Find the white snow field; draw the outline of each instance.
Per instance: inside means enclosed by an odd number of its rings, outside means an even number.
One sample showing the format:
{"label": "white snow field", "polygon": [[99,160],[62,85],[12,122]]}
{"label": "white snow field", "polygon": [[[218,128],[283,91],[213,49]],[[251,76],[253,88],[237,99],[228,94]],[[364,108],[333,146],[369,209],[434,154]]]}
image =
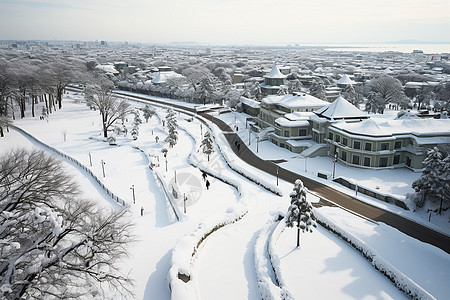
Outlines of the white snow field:
{"label": "white snow field", "polygon": [[[229,149],[216,127],[212,126],[216,144],[209,161],[199,148],[201,134],[208,129],[196,119],[188,121],[189,116],[177,113],[179,141],[177,145],[169,150],[167,157],[167,171],[161,149],[168,146],[164,140],[167,134],[161,123],[167,112],[162,108],[156,108],[157,115],[140,125],[140,135],[136,141],[129,136],[117,136],[117,147],[103,141],[99,114],[78,101],[83,96],[70,91],[63,100],[63,109],[51,114],[48,122],[29,117],[21,120],[16,120],[14,124],[44,143],[74,158],[91,170],[107,188],[124,200],[134,216],[135,232],[139,241],[130,246],[131,257],[122,262],[122,269],[134,279],[136,299],[253,299],[279,299],[281,293],[299,299],[398,299],[407,298],[362,255],[336,235],[320,226],[313,233],[303,234],[301,248],[295,248],[296,229],[280,230],[280,223],[271,224],[282,213],[287,211],[292,184],[281,181],[277,187],[275,178],[246,165]],[[421,294],[424,299],[446,299],[450,293],[450,256],[442,250],[415,240],[388,226],[367,221],[337,208],[323,207],[316,210],[318,215],[353,239],[376,255],[378,264],[403,275],[407,279],[409,287],[419,287],[426,292]],[[63,159],[66,169],[80,185],[86,197],[94,199],[100,206],[122,208],[103,191],[97,182],[76,164]],[[42,147],[12,128],[0,141],[0,155],[14,147]],[[185,214],[183,200],[171,198],[176,206],[173,210],[162,187],[166,187],[170,196],[172,186],[187,197]],[[280,197],[232,170],[240,169],[250,178],[258,177],[261,182],[284,195]],[[279,160],[279,152],[271,151],[267,141],[259,144],[259,155],[273,155]],[[281,287],[277,286],[268,253],[269,245],[272,238],[273,261]],[[211,185],[207,191],[200,169],[206,171]],[[177,278],[179,272],[191,277],[186,284]],[[303,160],[296,159],[295,171],[299,171],[298,161],[303,169]],[[373,184],[372,175],[367,175],[368,185]],[[132,102],[132,106],[143,107],[142,103]],[[100,160],[104,160],[105,178]],[[234,115],[227,114],[223,117],[234,119]],[[155,164],[152,171],[149,167],[149,161]],[[202,239],[209,234],[197,248],[197,242]],[[244,139],[248,132],[244,131],[241,135]],[[336,172],[344,172],[344,168],[338,168]],[[135,193],[135,204],[133,200],[133,184]],[[130,115],[127,125],[133,121]],[[392,193],[403,194],[405,190]],[[240,124],[245,131],[245,122]]]}

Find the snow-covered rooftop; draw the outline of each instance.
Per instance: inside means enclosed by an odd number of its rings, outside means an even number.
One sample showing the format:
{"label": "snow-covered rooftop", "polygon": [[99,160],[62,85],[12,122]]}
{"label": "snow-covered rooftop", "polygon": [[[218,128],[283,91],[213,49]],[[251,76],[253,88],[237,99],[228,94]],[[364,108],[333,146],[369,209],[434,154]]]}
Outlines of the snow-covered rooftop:
{"label": "snow-covered rooftop", "polygon": [[267,78],[286,78],[286,75],[282,74],[280,70],[279,69],[278,65],[275,65],[271,71],[267,74],[262,77]]}
{"label": "snow-covered rooftop", "polygon": [[286,127],[309,127],[310,125],[310,123],[308,121],[304,120],[298,120],[292,121],[294,120],[289,120],[283,117],[282,117],[275,119],[275,123],[281,126]]}
{"label": "snow-covered rooftop", "polygon": [[261,101],[267,104],[276,104],[290,109],[304,107],[304,108],[313,107],[319,107],[327,105],[329,103],[311,95],[305,94],[296,94],[298,95],[287,94],[289,95],[279,96],[272,95],[265,98]]}
{"label": "snow-covered rooftop", "polygon": [[242,103],[250,107],[254,108],[258,108],[260,107],[260,103],[259,102],[245,97],[241,97],[240,99],[241,103]]}
{"label": "snow-covered rooftop", "polygon": [[[343,131],[355,134],[377,137],[399,135],[409,135],[420,136],[423,138],[432,137],[432,140],[427,139],[428,143],[450,143],[450,119],[412,119],[390,120],[377,121],[370,119],[359,122],[355,122],[351,123],[341,122],[333,124],[332,126]],[[439,139],[435,139],[435,137],[439,137]]]}
{"label": "snow-covered rooftop", "polygon": [[336,81],[337,84],[346,85],[351,85],[356,84],[356,82],[350,79],[350,77],[346,74],[344,74],[340,79]]}
{"label": "snow-covered rooftop", "polygon": [[180,74],[176,73],[173,71],[166,71],[162,72],[158,72],[154,78],[151,82],[155,84],[163,83],[167,82],[167,80],[178,78],[182,78],[183,76]]}
{"label": "snow-covered rooftop", "polygon": [[343,119],[368,118],[368,115],[350,103],[344,98],[340,95],[335,101],[327,106],[320,109],[314,112],[320,117],[323,117],[329,119]]}

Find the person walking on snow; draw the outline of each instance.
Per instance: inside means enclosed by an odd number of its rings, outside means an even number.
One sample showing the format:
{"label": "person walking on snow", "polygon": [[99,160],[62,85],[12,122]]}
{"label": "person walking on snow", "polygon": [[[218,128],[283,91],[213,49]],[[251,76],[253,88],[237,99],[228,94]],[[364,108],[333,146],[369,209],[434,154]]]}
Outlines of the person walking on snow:
{"label": "person walking on snow", "polygon": [[210,184],[209,180],[206,180],[206,187],[208,191],[209,189]]}

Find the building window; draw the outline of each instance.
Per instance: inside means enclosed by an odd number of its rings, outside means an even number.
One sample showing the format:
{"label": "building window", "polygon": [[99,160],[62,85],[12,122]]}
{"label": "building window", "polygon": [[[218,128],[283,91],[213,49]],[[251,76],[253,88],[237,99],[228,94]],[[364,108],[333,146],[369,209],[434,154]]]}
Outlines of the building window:
{"label": "building window", "polygon": [[369,157],[364,157],[364,166],[368,166],[369,167],[371,163],[371,158]]}
{"label": "building window", "polygon": [[395,164],[399,164],[400,162],[400,155],[395,155],[393,161],[394,166]]}
{"label": "building window", "polygon": [[372,143],[370,143],[366,142],[365,145],[365,150],[368,151],[372,151]]}
{"label": "building window", "polygon": [[385,150],[389,150],[389,143],[381,143],[381,151]]}
{"label": "building window", "polygon": [[338,135],[335,136],[335,141],[339,143],[340,141],[340,136]]}
{"label": "building window", "polygon": [[353,148],[356,149],[361,149],[361,143],[358,141],[354,141],[353,144]]}
{"label": "building window", "polygon": [[379,166],[382,167],[387,167],[388,161],[388,157],[380,157],[379,162]]}
{"label": "building window", "polygon": [[342,141],[343,145],[347,146],[348,144],[348,139],[344,137],[343,137]]}
{"label": "building window", "polygon": [[284,133],[284,137],[289,137],[290,136],[289,131],[285,130]]}
{"label": "building window", "polygon": [[299,129],[299,136],[306,136],[307,134],[307,130],[305,129]]}
{"label": "building window", "polygon": [[285,144],[284,143],[280,143],[280,147],[283,148],[285,148]]}
{"label": "building window", "polygon": [[328,135],[329,140],[331,140],[332,142],[333,138],[333,133],[331,132],[329,132],[329,137]]}
{"label": "building window", "polygon": [[360,163],[360,156],[358,155],[353,155],[352,159],[352,163],[356,165],[359,165]]}
{"label": "building window", "polygon": [[394,146],[395,149],[400,149],[402,146],[402,141],[395,141]]}
{"label": "building window", "polygon": [[343,161],[347,161],[347,152],[343,151],[342,152],[341,157]]}

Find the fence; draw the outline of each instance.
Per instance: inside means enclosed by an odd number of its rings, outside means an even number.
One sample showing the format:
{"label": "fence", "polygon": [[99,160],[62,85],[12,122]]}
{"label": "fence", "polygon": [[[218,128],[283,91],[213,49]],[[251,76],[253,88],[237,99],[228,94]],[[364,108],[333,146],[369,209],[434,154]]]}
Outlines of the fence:
{"label": "fence", "polygon": [[388,195],[381,194],[367,188],[362,187],[357,185],[358,184],[353,183],[346,179],[341,177],[334,179],[333,181],[353,190],[356,188],[358,193],[361,193],[377,199],[388,203],[393,204],[406,210],[410,210],[409,209],[405,203],[401,200]]}
{"label": "fence", "polygon": [[46,144],[42,142],[22,129],[13,125],[9,126],[27,137],[42,147],[57,154],[58,155],[71,162],[74,163],[81,168],[95,180],[99,185],[107,194],[109,196],[115,201],[119,204],[125,207],[129,207],[124,200],[116,195],[107,188],[96,175],[94,175],[90,169],[85,166],[75,159]]}

